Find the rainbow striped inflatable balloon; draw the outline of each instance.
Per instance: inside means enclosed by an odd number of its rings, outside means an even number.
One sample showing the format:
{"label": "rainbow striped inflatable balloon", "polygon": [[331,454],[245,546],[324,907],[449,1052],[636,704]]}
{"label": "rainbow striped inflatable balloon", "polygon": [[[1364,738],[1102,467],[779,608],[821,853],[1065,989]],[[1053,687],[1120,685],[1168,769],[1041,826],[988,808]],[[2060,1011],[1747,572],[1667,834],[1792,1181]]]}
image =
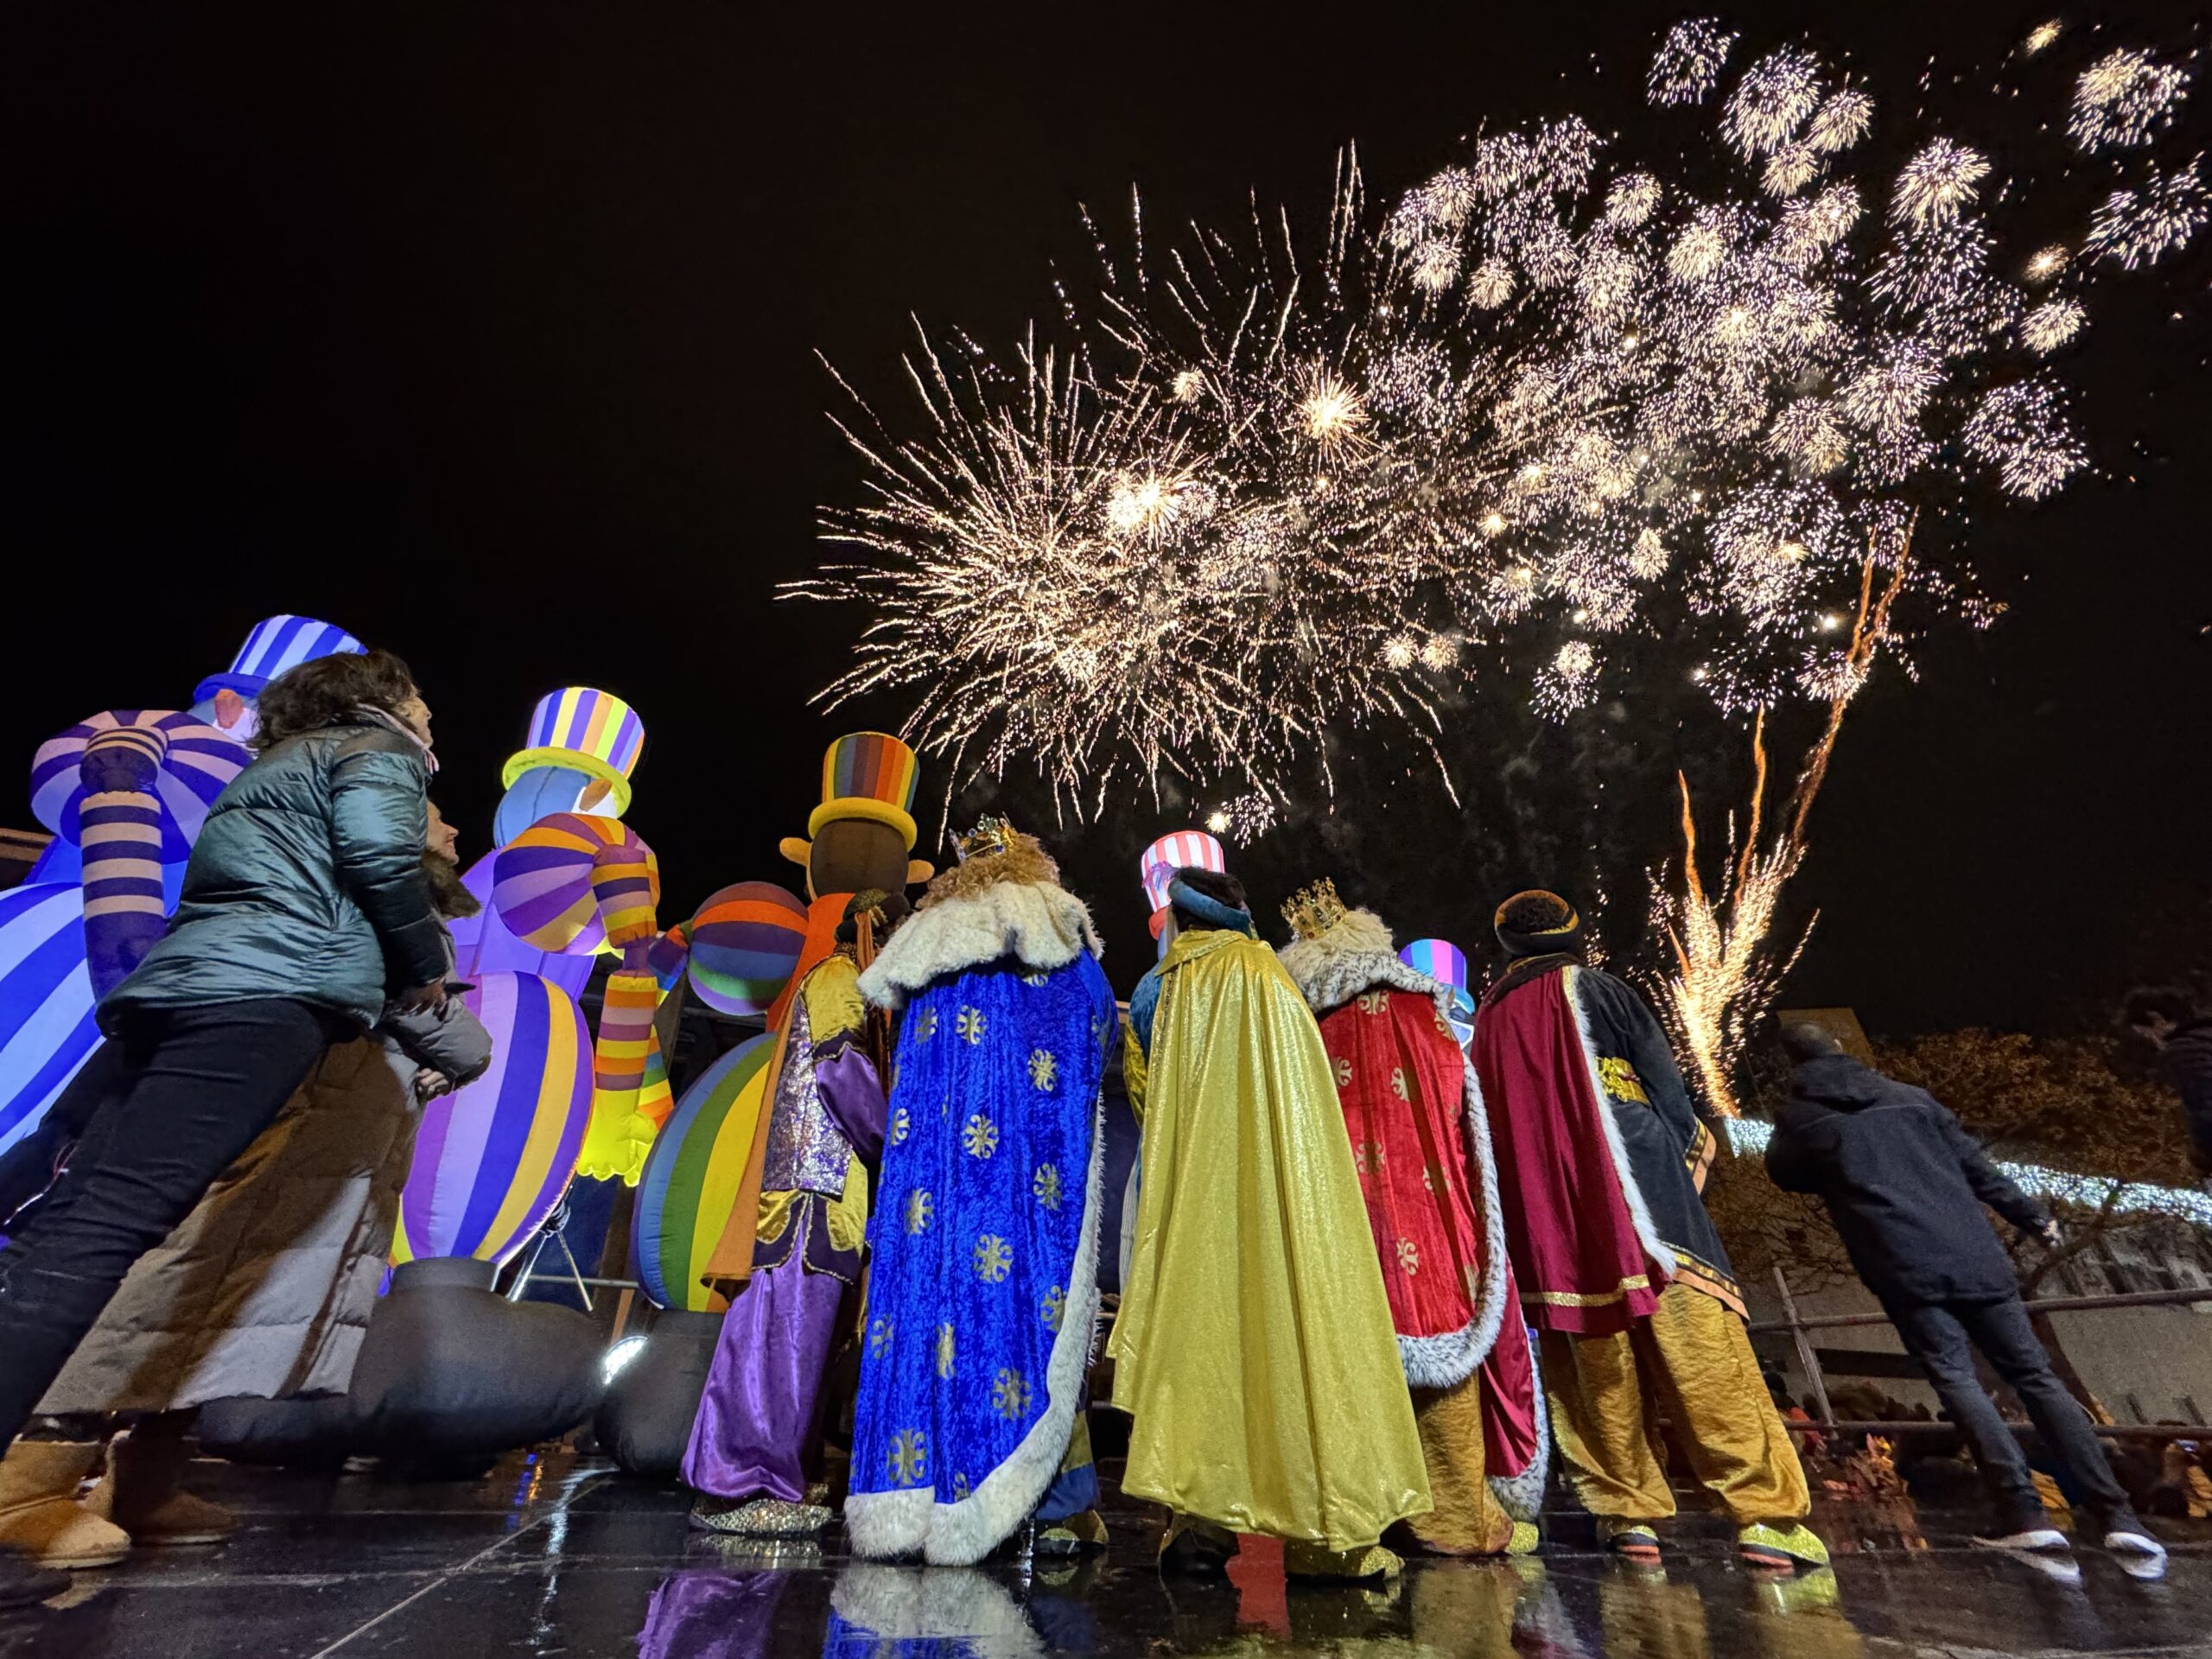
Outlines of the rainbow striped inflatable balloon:
{"label": "rainbow striped inflatable balloon", "polygon": [[644,855],[638,860],[645,880],[639,895],[658,904],[658,868],[640,838],[617,820],[587,814],[559,813],[539,821],[495,855],[492,905],[514,935],[542,950],[580,955],[602,938],[601,898],[594,890],[594,871],[608,854]]}
{"label": "rainbow striped inflatable balloon", "polygon": [[1471,1038],[1476,1001],[1469,983],[1469,968],[1463,951],[1447,941],[1433,938],[1413,941],[1399,950],[1400,959],[1418,971],[1440,982],[1452,991],[1453,1014],[1450,1019],[1455,1033],[1463,1046]]}
{"label": "rainbow striped inflatable balloon", "polygon": [[487,974],[465,997],[495,1042],[492,1069],[473,1085],[431,1102],[424,1110],[402,1201],[391,1260],[395,1266],[420,1257],[462,1256],[503,1263],[520,1250],[559,1202],[573,1176],[592,1102],[591,1046],[582,1013],[564,991],[535,975]]}
{"label": "rainbow striped inflatable balloon", "polygon": [[143,727],[162,747],[154,791],[160,805],[160,859],[165,862],[186,859],[214,799],[251,760],[251,751],[223,732],[182,712],[125,709],[96,714],[41,745],[35,755],[30,781],[34,816],[49,830],[71,842],[79,841],[79,814],[85,791],[79,772],[88,745],[103,734]]}
{"label": "rainbow striped inflatable balloon", "polygon": [[74,882],[33,884],[0,892],[0,1151],[3,1151],[32,1128],[99,1043],[83,932],[83,891]]}
{"label": "rainbow striped inflatable balloon", "polygon": [[693,989],[708,1007],[724,1014],[746,1015],[765,1013],[787,984],[798,962],[807,936],[808,908],[799,898],[773,882],[749,881],[728,886],[712,895],[699,910],[690,928],[690,980]]}
{"label": "rainbow striped inflatable balloon", "polygon": [[700,1281],[700,1272],[720,1239],[742,1181],[765,1093],[775,1035],[764,1033],[726,1053],[692,1084],[663,1127],[646,1160],[634,1204],[632,1253],[642,1290],[658,1306],[695,1312],[709,1312],[712,1294]]}

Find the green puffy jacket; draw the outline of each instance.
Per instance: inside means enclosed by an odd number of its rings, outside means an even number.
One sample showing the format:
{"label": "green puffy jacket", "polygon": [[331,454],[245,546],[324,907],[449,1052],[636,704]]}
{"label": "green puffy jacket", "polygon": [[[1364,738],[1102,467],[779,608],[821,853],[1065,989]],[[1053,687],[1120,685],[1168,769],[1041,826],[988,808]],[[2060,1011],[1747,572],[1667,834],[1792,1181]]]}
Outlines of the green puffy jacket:
{"label": "green puffy jacket", "polygon": [[116,1013],[127,1007],[191,1007],[274,996],[304,1000],[373,1026],[392,991],[442,980],[449,964],[446,933],[420,868],[426,836],[429,767],[421,752],[398,733],[365,723],[337,725],[289,739],[265,751],[226,788],[211,810],[193,851],[168,933],[99,1007],[101,1025],[112,1031]]}

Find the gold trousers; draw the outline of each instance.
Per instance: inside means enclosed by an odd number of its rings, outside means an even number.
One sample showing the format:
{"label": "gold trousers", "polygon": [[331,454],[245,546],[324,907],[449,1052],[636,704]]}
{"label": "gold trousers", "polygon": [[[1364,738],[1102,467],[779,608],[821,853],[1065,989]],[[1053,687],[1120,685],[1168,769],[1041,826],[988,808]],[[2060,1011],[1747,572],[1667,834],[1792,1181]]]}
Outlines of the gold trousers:
{"label": "gold trousers", "polygon": [[1403,1523],[1425,1549],[1449,1554],[1490,1554],[1502,1553],[1511,1537],[1512,1519],[1493,1498],[1486,1479],[1479,1371],[1451,1389],[1412,1389],[1415,1421],[1434,1504],[1432,1513],[1410,1517]]}
{"label": "gold trousers", "polygon": [[1599,1516],[1644,1522],[1665,1518],[1676,1512],[1656,1433],[1658,1411],[1669,1417],[1698,1478],[1736,1524],[1795,1522],[1807,1516],[1810,1500],[1802,1465],[1760,1376],[1743,1322],[1716,1299],[1679,1283],[1664,1290],[1650,1319],[1629,1331],[1603,1337],[1544,1332],[1541,1336],[1543,1379],[1559,1446],[1578,1497],[1586,1510]]}

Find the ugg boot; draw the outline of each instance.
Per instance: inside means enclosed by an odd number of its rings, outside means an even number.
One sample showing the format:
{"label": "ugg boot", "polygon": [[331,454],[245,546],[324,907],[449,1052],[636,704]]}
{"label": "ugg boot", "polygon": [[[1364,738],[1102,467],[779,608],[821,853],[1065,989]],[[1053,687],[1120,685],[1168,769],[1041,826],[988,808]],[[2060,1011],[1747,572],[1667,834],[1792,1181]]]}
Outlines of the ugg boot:
{"label": "ugg boot", "polygon": [[209,1544],[222,1541],[236,1528],[237,1517],[230,1510],[184,1491],[181,1484],[189,1459],[189,1445],[181,1435],[142,1427],[118,1436],[111,1445],[107,1474],[86,1502],[89,1510],[120,1528],[133,1542],[143,1546]]}
{"label": "ugg boot", "polygon": [[100,1453],[99,1445],[16,1440],[0,1460],[0,1541],[45,1567],[73,1569],[109,1566],[124,1560],[132,1542],[126,1533],[77,1501],[78,1487]]}

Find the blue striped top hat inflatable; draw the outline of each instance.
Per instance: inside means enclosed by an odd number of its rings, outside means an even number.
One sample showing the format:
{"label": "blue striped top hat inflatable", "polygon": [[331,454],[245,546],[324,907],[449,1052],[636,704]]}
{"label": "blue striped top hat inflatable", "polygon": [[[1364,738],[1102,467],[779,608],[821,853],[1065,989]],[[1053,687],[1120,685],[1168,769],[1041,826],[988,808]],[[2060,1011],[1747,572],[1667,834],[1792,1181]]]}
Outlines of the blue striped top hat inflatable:
{"label": "blue striped top hat inflatable", "polygon": [[226,672],[208,677],[194,690],[194,701],[203,702],[226,689],[249,698],[257,697],[270,680],[302,663],[335,654],[364,652],[365,647],[355,637],[334,625],[300,616],[277,615],[264,619],[253,628]]}

